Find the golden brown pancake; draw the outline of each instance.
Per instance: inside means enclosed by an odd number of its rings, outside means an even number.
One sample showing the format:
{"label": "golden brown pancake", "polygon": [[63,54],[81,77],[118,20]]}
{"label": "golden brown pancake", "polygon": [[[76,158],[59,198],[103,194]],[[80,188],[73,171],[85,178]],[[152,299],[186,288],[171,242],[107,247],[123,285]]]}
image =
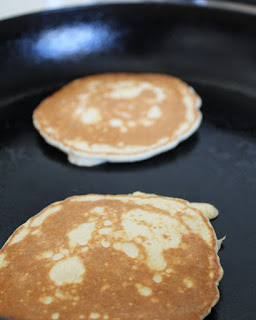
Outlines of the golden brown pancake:
{"label": "golden brown pancake", "polygon": [[98,195],[76,196],[52,204],[17,229],[0,251],[0,315],[25,320],[53,319],[66,320],[90,319],[117,320],[143,319],[152,320],[198,320],[204,318],[219,299],[218,285],[223,273],[217,253],[218,248],[215,233],[207,217],[200,211],[192,207],[189,202],[183,200],[136,193],[132,195]]}
{"label": "golden brown pancake", "polygon": [[146,159],[175,147],[178,143],[187,138],[197,130],[201,122],[202,115],[199,110],[201,100],[191,87],[175,77],[161,74],[131,74],[119,73],[89,76],[73,81],[51,96],[41,102],[34,112],[33,117],[34,125],[42,136],[47,142],[68,154],[68,160],[76,165],[87,166],[95,165],[104,162],[131,162]]}

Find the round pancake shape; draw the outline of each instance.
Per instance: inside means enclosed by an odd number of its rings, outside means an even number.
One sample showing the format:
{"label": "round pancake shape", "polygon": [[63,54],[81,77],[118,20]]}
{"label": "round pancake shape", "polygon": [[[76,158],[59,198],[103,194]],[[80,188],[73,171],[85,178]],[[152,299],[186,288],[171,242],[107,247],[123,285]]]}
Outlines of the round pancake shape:
{"label": "round pancake shape", "polygon": [[106,162],[132,162],[146,159],[171,149],[194,133],[199,127],[203,116],[199,110],[201,103],[201,99],[192,88],[182,81],[172,76],[160,74],[151,74],[115,73],[89,76],[75,80],[41,102],[32,115],[34,125],[46,142],[67,153],[69,162],[81,166],[91,166]]}
{"label": "round pancake shape", "polygon": [[0,315],[25,320],[53,319],[66,320],[91,319],[108,320],[115,319],[126,320],[130,319],[165,320],[198,320],[204,318],[219,299],[218,284],[223,274],[217,253],[218,245],[215,233],[206,215],[183,200],[136,193],[132,195],[98,195],[76,196],[51,204],[16,230],[8,240],[0,252]]}

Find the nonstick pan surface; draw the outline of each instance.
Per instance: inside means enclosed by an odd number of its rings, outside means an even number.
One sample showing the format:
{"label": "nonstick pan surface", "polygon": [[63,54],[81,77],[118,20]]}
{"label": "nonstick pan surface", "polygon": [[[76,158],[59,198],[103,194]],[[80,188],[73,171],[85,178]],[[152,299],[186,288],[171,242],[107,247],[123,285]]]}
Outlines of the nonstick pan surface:
{"label": "nonstick pan surface", "polygon": [[[17,227],[49,204],[73,195],[93,193],[111,194],[129,193],[137,190],[167,196],[183,198],[191,201],[212,203],[220,210],[219,218],[212,222],[218,237],[227,236],[219,255],[225,273],[220,285],[221,300],[206,319],[213,320],[254,320],[256,313],[256,286],[255,282],[256,266],[256,211],[256,19],[255,10],[240,12],[230,9],[169,3],[107,4],[45,12],[18,17],[0,22],[0,247]],[[202,97],[203,122],[198,132],[173,150],[142,162],[122,164],[106,164],[90,168],[82,168],[70,165],[63,153],[45,143],[33,127],[31,118],[33,110],[41,100],[74,78],[97,73],[122,72],[158,72],[176,75],[191,84]]]}

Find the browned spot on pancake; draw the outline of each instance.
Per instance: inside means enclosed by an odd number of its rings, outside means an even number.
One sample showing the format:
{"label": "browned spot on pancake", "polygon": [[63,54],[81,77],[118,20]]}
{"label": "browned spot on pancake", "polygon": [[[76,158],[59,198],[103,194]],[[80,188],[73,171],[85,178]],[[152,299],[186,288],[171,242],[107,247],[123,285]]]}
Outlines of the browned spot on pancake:
{"label": "browned spot on pancake", "polygon": [[[172,199],[166,200],[165,207],[161,201],[165,198],[157,197],[148,198],[127,196],[90,196],[86,197],[74,197],[61,202],[59,210],[52,213],[40,224],[33,227],[32,221],[39,221],[32,217],[29,232],[40,227],[41,233],[40,237],[34,235],[30,232],[20,241],[12,244],[8,243],[3,247],[0,254],[2,261],[8,262],[8,267],[0,268],[0,315],[23,319],[68,319],[72,320],[83,319],[112,319],[129,320],[132,314],[133,319],[197,320],[205,315],[218,298],[217,282],[221,278],[222,272],[215,249],[216,241],[213,231],[206,217],[197,210],[189,208],[186,201]],[[202,230],[196,229],[184,218],[193,215],[198,227],[202,226]],[[53,207],[53,204],[37,216],[38,218]],[[110,232],[98,232],[110,228]],[[179,210],[175,211],[175,202]]]}
{"label": "browned spot on pancake", "polygon": [[[196,108],[198,100],[197,94],[191,91],[190,87],[179,79],[170,76],[159,74],[106,74],[86,77],[74,81],[43,101],[34,112],[33,116],[41,131],[49,137],[75,150],[88,153],[121,154],[123,148],[133,146],[147,148],[155,144],[159,146],[167,144],[173,141],[190,130],[198,120],[200,114]],[[118,151],[99,149],[97,145],[115,147]],[[127,150],[124,154],[136,154],[142,150]],[[186,103],[192,106],[191,111],[187,112]],[[188,124],[184,128],[182,124]]]}

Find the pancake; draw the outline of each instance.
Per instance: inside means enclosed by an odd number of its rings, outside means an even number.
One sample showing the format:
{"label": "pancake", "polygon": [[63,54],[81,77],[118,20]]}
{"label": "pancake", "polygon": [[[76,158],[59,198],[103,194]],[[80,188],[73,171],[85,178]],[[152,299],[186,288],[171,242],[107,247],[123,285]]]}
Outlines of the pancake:
{"label": "pancake", "polygon": [[76,196],[52,204],[30,219],[13,233],[0,252],[0,315],[25,320],[53,319],[66,320],[90,319],[117,320],[143,319],[152,320],[198,320],[204,318],[219,299],[218,284],[223,274],[217,253],[218,245],[215,233],[206,215],[184,200],[136,193],[132,195],[98,195]]}
{"label": "pancake", "polygon": [[160,74],[146,74],[119,73],[115,74],[104,74],[85,77],[72,82],[41,102],[32,115],[34,125],[46,142],[66,153],[70,162],[80,166],[92,166],[107,162],[132,162],[146,159],[176,147],[178,143],[192,135],[198,128],[201,122],[202,116],[199,110],[202,101],[192,88],[180,80],[171,76]]}

